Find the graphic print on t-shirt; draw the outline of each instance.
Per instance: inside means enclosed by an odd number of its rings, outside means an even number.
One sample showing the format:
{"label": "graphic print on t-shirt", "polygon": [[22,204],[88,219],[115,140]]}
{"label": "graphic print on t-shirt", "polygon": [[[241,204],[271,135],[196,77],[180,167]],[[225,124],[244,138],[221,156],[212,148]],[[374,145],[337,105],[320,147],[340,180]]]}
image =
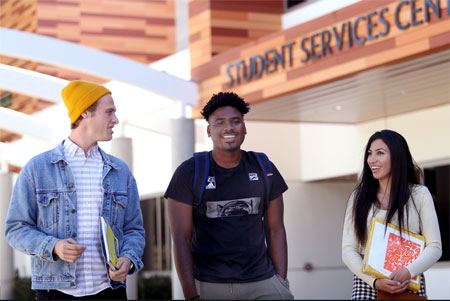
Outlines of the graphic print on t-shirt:
{"label": "graphic print on t-shirt", "polygon": [[259,180],[258,175],[257,173],[248,173],[249,177],[249,180],[252,181],[257,181]]}
{"label": "graphic print on t-shirt", "polygon": [[215,178],[214,176],[209,176],[207,180],[208,184],[206,185],[205,189],[216,189],[216,185]]}
{"label": "graphic print on t-shirt", "polygon": [[206,216],[209,218],[216,218],[236,216],[251,215],[258,214],[258,209],[260,204],[261,198],[259,197],[254,197],[252,198],[248,198],[232,200],[228,200],[216,202],[207,202],[207,207]]}

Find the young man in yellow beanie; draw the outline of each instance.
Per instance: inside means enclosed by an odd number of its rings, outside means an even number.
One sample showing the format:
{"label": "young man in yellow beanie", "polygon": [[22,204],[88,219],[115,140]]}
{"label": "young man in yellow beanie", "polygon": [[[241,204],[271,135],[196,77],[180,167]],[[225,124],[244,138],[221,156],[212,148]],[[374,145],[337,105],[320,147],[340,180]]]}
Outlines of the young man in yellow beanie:
{"label": "young man in yellow beanie", "polygon": [[[114,101],[109,90],[103,86],[84,81],[72,81],[62,91],[62,97],[67,108],[71,124],[71,134],[55,148],[32,158],[20,172],[14,188],[7,216],[5,234],[10,245],[31,256],[32,280],[32,288],[36,293],[36,300],[85,298],[92,299],[126,299],[125,281],[127,275],[139,271],[143,266],[141,259],[145,243],[145,234],[136,183],[127,165],[122,161],[106,153],[98,147],[97,141],[111,141],[114,127],[118,122]],[[118,259],[114,268],[108,267],[102,247],[100,216],[107,220],[119,242]]]}

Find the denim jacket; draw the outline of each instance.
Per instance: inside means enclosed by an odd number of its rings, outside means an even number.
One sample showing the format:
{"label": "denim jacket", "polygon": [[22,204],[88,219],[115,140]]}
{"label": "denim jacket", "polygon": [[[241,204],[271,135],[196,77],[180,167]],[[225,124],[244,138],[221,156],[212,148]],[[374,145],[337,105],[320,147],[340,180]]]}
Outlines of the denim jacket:
{"label": "denim jacket", "polygon": [[[62,142],[55,148],[31,159],[21,171],[14,187],[10,204],[7,215],[5,231],[6,239],[11,246],[31,256],[32,284],[32,289],[61,289],[75,287],[75,279],[76,263],[68,263],[51,254],[58,239],[72,238],[77,241],[77,199],[73,175],[64,157]],[[99,149],[103,159],[103,188],[104,192],[101,215],[108,220],[119,242],[119,256],[129,258],[134,266],[129,274],[139,271],[143,266],[141,259],[145,243],[145,233],[136,182],[130,171],[125,163]],[[111,286],[115,288],[126,284],[110,280]]]}

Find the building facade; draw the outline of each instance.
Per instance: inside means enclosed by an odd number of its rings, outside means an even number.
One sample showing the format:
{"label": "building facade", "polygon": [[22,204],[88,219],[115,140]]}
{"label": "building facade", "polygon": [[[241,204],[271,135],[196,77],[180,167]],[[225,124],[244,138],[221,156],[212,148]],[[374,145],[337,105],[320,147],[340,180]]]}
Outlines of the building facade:
{"label": "building facade", "polygon": [[[182,40],[189,51],[190,77],[198,86],[198,105],[192,108],[192,118],[200,118],[199,111],[212,94],[222,91],[234,91],[251,104],[251,111],[246,117],[248,133],[243,148],[267,153],[287,181],[289,189],[285,195],[285,218],[288,240],[289,263],[288,274],[295,299],[347,299],[351,296],[352,276],[341,260],[341,239],[345,207],[361,170],[365,143],[374,132],[383,129],[392,129],[402,134],[408,142],[413,156],[424,172],[424,181],[433,195],[440,223],[444,255],[425,275],[430,299],[450,298],[449,218],[450,112],[450,0],[374,0],[238,1],[207,0],[151,1],[27,0],[30,4],[21,9],[12,8],[18,1],[1,1],[3,12],[11,11],[9,18],[2,12],[2,20],[14,18],[30,23],[21,28],[18,21],[1,23],[2,27],[31,31],[117,54],[147,65],[178,51]],[[149,136],[145,128],[149,126],[137,112],[127,122],[124,132],[133,139],[134,171],[144,198],[161,194],[169,180],[173,166],[169,153],[175,152],[171,141],[180,137],[164,131],[165,123],[158,124],[161,134]],[[104,83],[108,80],[97,75],[73,73],[70,69],[32,62],[21,67],[67,79],[84,78]],[[195,124],[195,150],[209,149],[212,145],[206,136],[205,123],[198,119]],[[173,297],[183,298],[174,276]],[[4,58],[2,64],[18,64]],[[157,155],[148,157],[149,149]],[[150,144],[157,140],[157,149]],[[156,170],[149,176],[148,170]]]}

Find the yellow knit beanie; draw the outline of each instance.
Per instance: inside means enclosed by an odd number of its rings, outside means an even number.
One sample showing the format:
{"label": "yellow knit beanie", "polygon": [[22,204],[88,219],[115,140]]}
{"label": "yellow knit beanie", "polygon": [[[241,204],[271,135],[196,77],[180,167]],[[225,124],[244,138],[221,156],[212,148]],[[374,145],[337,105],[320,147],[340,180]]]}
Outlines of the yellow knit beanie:
{"label": "yellow knit beanie", "polygon": [[108,89],[100,85],[93,83],[85,81],[80,80],[76,80],[70,82],[67,86],[63,88],[61,94],[65,104],[68,110],[68,114],[72,124],[74,123],[84,111],[88,108],[100,98],[105,95],[111,93]]}

